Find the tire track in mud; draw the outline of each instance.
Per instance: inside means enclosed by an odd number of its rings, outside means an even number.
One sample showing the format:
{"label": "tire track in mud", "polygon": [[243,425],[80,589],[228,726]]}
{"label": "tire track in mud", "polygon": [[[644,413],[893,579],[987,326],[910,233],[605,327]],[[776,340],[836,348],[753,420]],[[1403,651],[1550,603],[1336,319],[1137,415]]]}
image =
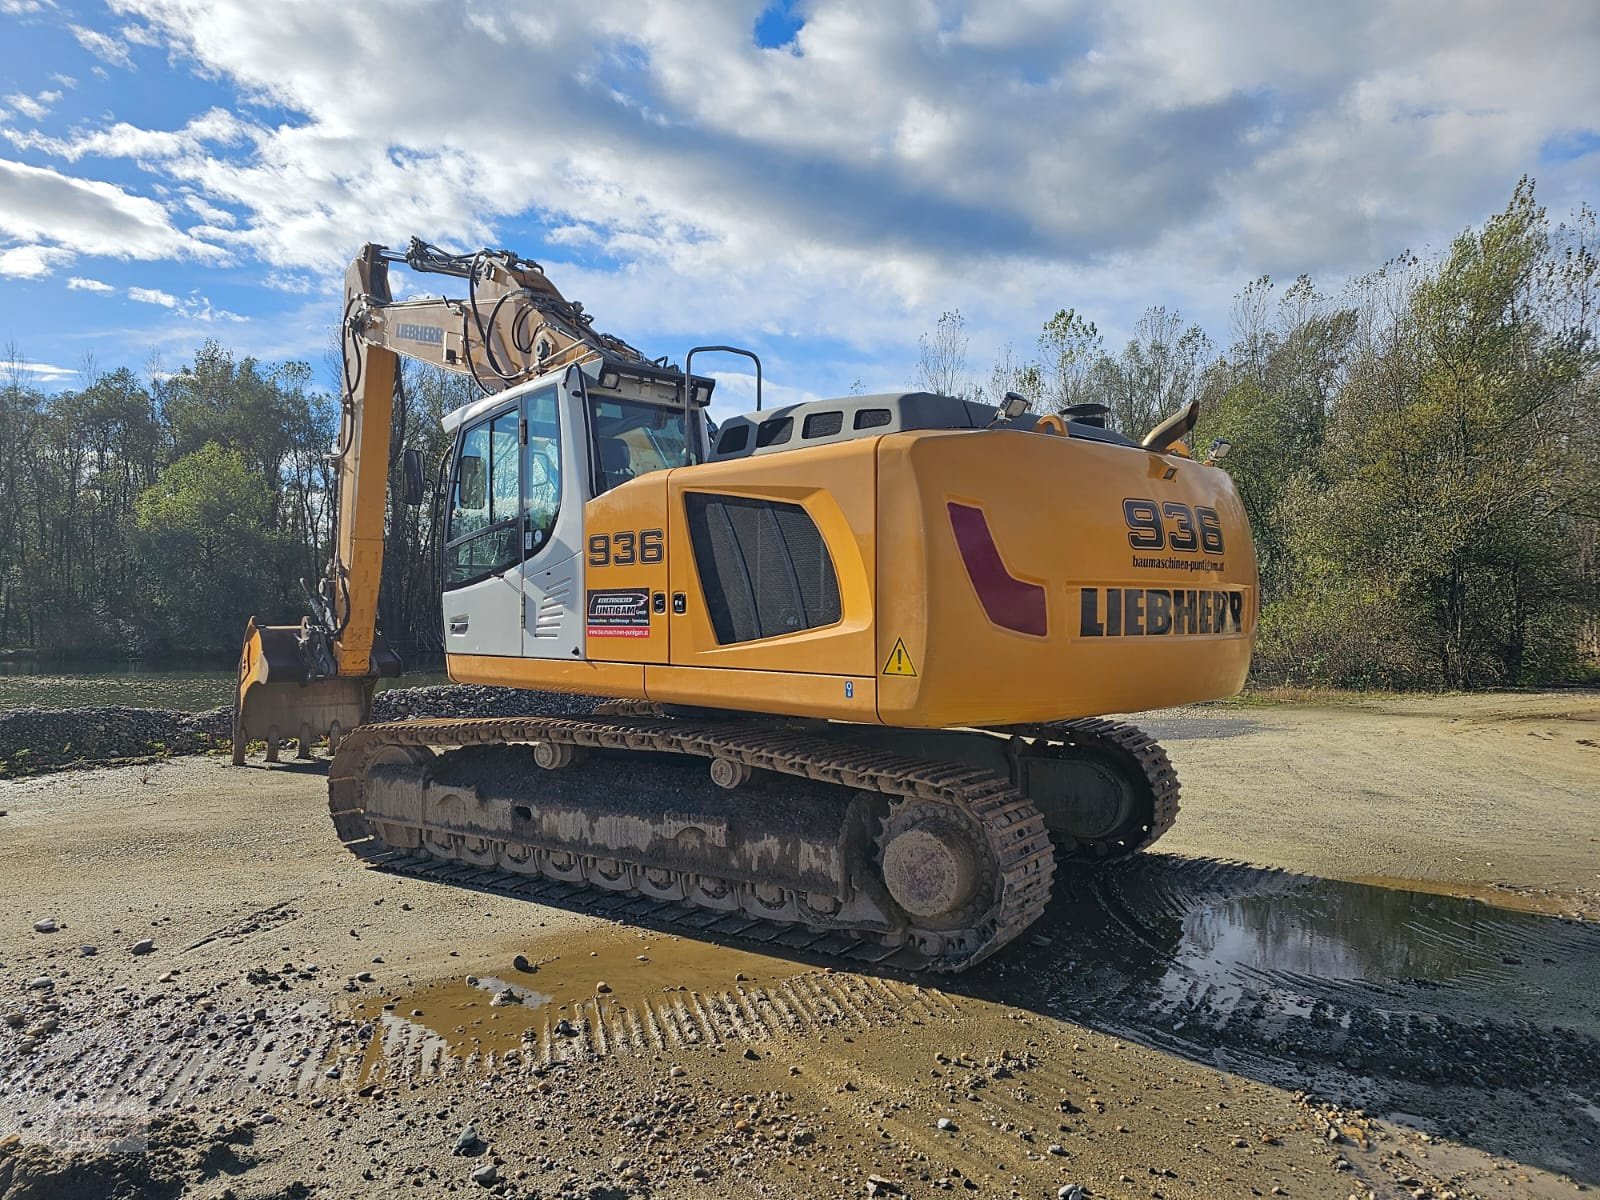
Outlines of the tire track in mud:
{"label": "tire track in mud", "polygon": [[1406,1082],[1545,1091],[1557,1079],[1592,1097],[1600,1094],[1600,1008],[1591,965],[1600,959],[1600,926],[1495,907],[1473,900],[1316,878],[1220,861],[1147,854],[1119,868],[1058,874],[1055,900],[1034,931],[1023,976],[1017,954],[954,983],[962,991],[1117,1032],[1198,1060],[1283,1079],[1328,1070]]}
{"label": "tire track in mud", "polygon": [[482,990],[482,1015],[506,1015],[498,1037],[457,1032],[462,1011],[437,1012],[429,999],[414,1000],[430,1009],[428,1019],[410,1016],[409,1002],[388,999],[398,993],[369,988],[350,998],[326,987],[294,998],[264,999],[262,992],[293,972],[274,973],[257,985],[232,981],[204,991],[123,992],[110,1005],[91,988],[67,988],[9,1005],[30,1028],[47,1019],[59,1026],[45,1037],[0,1037],[0,1093],[10,1098],[10,1111],[0,1118],[0,1133],[59,1115],[64,1105],[84,1111],[105,1111],[135,1105],[151,1113],[195,1102],[259,1102],[468,1075],[541,1073],[552,1066],[608,1057],[673,1054],[722,1046],[752,1046],[897,1024],[955,1023],[962,1016],[963,1004],[918,984],[828,971],[798,971],[784,978],[717,989],[629,990],[574,1000],[556,992],[539,1004],[491,1007],[491,992]]}
{"label": "tire track in mud", "polygon": [[852,1033],[895,1024],[951,1024],[961,1019],[962,1005],[916,984],[828,972],[806,972],[771,984],[702,991],[682,989],[655,995],[628,992],[515,1011],[495,1036],[493,1031],[458,1032],[441,1029],[423,1017],[408,1017],[389,1012],[357,1023],[338,1054],[353,1067],[359,1084],[420,1080],[454,1072],[536,1073],[564,1064],[609,1057],[670,1055],[702,1049],[801,1041],[834,1031]]}

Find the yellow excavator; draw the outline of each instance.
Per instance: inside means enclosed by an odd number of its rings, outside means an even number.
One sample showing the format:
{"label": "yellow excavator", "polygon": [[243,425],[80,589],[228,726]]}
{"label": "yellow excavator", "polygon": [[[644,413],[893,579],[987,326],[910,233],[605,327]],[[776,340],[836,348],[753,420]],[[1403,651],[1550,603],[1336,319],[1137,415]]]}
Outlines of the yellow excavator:
{"label": "yellow excavator", "polygon": [[[1108,429],[1097,405],[1041,416],[1013,393],[997,406],[923,392],[852,396],[763,410],[758,358],[755,411],[714,424],[706,412],[715,381],[692,372],[696,355],[735,347],[696,347],[678,368],[605,334],[530,261],[504,250],[454,256],[415,239],[404,254],[368,244],[347,270],[343,335],[346,391],[338,445],[336,522],[329,570],[300,626],[247,626],[235,709],[234,762],[263,740],[271,762],[290,738],[304,755],[328,737],[330,810],[341,841],[375,865],[493,888],[530,880],[626,894],[693,927],[781,936],[784,944],[915,968],[962,970],[1007,944],[1044,911],[1055,871],[1119,860],[1153,843],[1176,819],[1179,785],[1164,751],[1142,731],[1104,716],[1231,696],[1244,685],[1260,602],[1251,532],[1229,475],[1185,446],[1198,410],[1192,403],[1137,441]],[[401,668],[376,627],[398,356],[472,376],[484,394],[444,418],[453,446],[442,487],[442,620],[448,671],[453,681],[606,698],[563,715],[368,723],[375,681]],[[464,280],[466,298],[393,300],[389,266]],[[404,452],[404,502],[421,501],[423,462]]]}

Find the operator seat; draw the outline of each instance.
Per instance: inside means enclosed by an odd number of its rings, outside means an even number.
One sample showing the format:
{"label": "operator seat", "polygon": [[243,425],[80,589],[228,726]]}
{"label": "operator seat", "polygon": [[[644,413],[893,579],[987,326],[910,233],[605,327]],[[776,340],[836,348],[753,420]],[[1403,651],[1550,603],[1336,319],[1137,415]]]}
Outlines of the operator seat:
{"label": "operator seat", "polygon": [[601,474],[604,481],[604,490],[608,491],[635,477],[631,462],[631,451],[626,441],[616,437],[599,437],[598,442]]}

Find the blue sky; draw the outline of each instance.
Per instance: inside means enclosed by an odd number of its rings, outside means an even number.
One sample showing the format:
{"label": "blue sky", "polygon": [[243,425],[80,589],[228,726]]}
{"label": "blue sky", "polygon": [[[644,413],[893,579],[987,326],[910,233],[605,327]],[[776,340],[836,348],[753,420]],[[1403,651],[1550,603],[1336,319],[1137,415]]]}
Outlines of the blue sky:
{"label": "blue sky", "polygon": [[978,376],[1007,341],[1025,356],[1044,318],[1074,306],[1119,344],[1149,304],[1173,306],[1226,345],[1231,298],[1252,277],[1312,274],[1328,289],[1406,249],[1425,251],[1504,205],[1518,176],[1531,172],[1554,215],[1596,199],[1600,162],[1600,6],[1550,1],[1288,5],[1266,1],[1079,3],[1066,0],[824,0],[550,4],[191,0],[0,0],[0,333],[46,386],[75,386],[88,354],[99,369],[178,365],[208,336],[257,357],[323,360],[347,258],[365,240],[401,245],[414,233],[465,251],[489,242],[533,257],[607,329],[654,355],[725,340],[760,352],[777,399],[904,386],[922,334],[949,308],[965,313]]}

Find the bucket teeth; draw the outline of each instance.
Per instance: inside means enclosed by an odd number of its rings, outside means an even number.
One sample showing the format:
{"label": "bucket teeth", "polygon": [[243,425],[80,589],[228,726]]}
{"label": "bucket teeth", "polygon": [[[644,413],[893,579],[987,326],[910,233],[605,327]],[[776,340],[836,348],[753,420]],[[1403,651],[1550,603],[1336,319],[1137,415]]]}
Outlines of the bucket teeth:
{"label": "bucket teeth", "polygon": [[232,735],[233,763],[243,765],[249,743],[265,742],[267,762],[279,762],[282,745],[293,739],[299,759],[311,759],[313,744],[326,737],[332,752],[344,735],[367,721],[376,680],[370,677],[314,676],[306,652],[308,632],[304,626],[258,626],[252,618],[248,624],[241,654]]}

